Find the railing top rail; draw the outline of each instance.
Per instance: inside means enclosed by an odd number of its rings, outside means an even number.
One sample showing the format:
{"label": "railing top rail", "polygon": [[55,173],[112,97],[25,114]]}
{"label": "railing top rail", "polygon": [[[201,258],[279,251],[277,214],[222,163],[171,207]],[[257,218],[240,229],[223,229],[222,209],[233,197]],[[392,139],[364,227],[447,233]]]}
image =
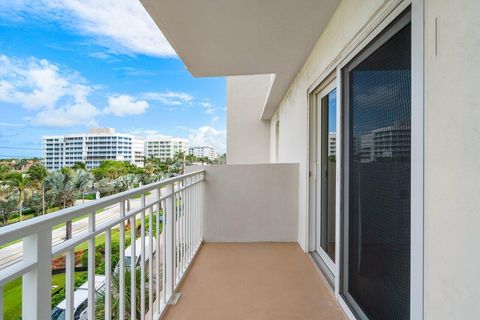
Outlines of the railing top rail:
{"label": "railing top rail", "polygon": [[166,179],[140,187],[115,194],[87,203],[59,210],[59,211],[20,222],[0,228],[0,246],[22,238],[31,234],[54,227],[65,222],[86,214],[91,213],[130,198],[162,187],[200,174],[206,171],[203,169],[197,171]]}

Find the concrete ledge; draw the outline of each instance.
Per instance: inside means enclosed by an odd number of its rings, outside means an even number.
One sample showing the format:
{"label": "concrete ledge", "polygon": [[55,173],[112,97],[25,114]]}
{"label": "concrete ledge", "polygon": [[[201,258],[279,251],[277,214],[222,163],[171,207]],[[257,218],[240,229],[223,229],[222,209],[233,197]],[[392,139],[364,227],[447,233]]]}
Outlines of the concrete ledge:
{"label": "concrete ledge", "polygon": [[205,166],[206,174],[204,218],[203,223],[203,232],[204,240],[208,242],[296,242],[298,229],[298,164],[256,164],[252,165],[239,165]]}

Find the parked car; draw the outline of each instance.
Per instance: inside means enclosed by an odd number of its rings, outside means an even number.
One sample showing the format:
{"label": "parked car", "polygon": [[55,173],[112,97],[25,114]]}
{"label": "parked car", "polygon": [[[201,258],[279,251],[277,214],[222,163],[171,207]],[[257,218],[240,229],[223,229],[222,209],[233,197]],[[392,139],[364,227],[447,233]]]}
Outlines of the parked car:
{"label": "parked car", "polygon": [[[137,238],[135,242],[135,265],[137,268],[140,267],[141,257],[141,238]],[[131,245],[125,249],[124,255],[125,259],[124,258],[125,268],[130,270],[132,257],[131,254],[131,250],[132,246]],[[150,239],[147,234],[145,237],[145,263],[149,262],[150,256]],[[157,245],[156,238],[153,236],[153,243],[152,254],[156,253]],[[115,272],[117,273],[119,270],[119,264],[116,265]]]}
{"label": "parked car", "polygon": [[[88,292],[88,281],[75,290],[74,295],[74,320],[87,320]],[[51,320],[64,320],[66,316],[66,300],[62,300],[52,311]],[[101,275],[95,275],[95,289],[97,294],[103,292],[105,287],[105,276]]]}

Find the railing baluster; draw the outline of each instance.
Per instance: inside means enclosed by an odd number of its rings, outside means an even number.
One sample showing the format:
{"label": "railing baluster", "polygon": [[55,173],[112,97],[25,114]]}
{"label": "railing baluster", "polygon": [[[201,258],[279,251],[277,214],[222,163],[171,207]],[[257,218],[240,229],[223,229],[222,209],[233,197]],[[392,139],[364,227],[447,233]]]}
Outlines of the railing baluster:
{"label": "railing baluster", "polygon": [[51,229],[42,231],[26,236],[23,240],[23,258],[26,263],[36,263],[36,267],[32,270],[22,276],[22,315],[23,319],[34,320],[43,320],[51,318],[51,258],[52,234]]}
{"label": "railing baluster", "polygon": [[[186,248],[187,250],[186,243],[186,237],[187,239],[186,230],[186,221],[187,219],[186,214],[187,216],[186,207],[186,190],[182,190],[182,210],[183,214],[182,219],[182,235],[183,233],[182,242],[182,253],[183,251],[182,258],[182,263],[183,261],[182,269],[182,273],[185,272],[186,268]],[[185,187],[185,184],[186,180],[183,180]]]}
{"label": "railing baluster", "polygon": [[[179,268],[177,278],[177,284],[183,270],[183,236],[184,238],[183,229],[184,214],[183,209],[183,193],[181,190],[178,194],[179,200]],[[180,187],[183,187],[183,181],[180,182]]]}
{"label": "railing baluster", "polygon": [[[178,250],[178,238],[179,234],[178,229],[178,195],[176,192],[173,196],[174,200],[174,214],[173,218],[174,228],[174,279],[173,277],[174,283],[174,287],[176,284],[176,280],[178,273],[178,257],[179,259]],[[175,187],[174,185],[174,189],[175,191]]]}
{"label": "railing baluster", "polygon": [[66,259],[65,266],[66,266],[65,283],[66,289],[65,287],[66,309],[65,320],[74,320],[74,292],[75,260],[75,254],[74,249],[67,251],[65,259]]}
{"label": "railing baluster", "polygon": [[156,279],[155,283],[156,295],[156,309],[155,307],[156,318],[160,313],[160,301],[161,303],[160,288],[161,283],[160,274],[160,256],[162,251],[161,249],[160,226],[160,222],[161,204],[160,200],[161,194],[161,190],[160,188],[156,190],[156,198],[158,202],[157,206],[156,219],[156,241],[155,264],[155,273]]}
{"label": "railing baluster", "polygon": [[167,245],[166,234],[167,208],[167,202],[165,199],[162,203],[163,213],[163,220],[162,229],[163,229],[161,234],[163,246],[162,247],[162,257],[161,255],[162,262],[161,260],[162,268],[162,294],[163,302],[165,303],[167,302],[166,293],[166,284],[167,270],[166,257],[167,253],[166,246]]}
{"label": "railing baluster", "polygon": [[194,248],[196,248],[197,244],[197,233],[196,231],[198,227],[198,216],[197,218],[198,210],[197,198],[198,190],[198,184],[195,184],[193,187],[194,197],[193,195],[194,206],[195,210],[194,208],[195,229],[194,234]]}
{"label": "railing baluster", "polygon": [[175,242],[174,244],[175,230],[174,226],[175,222],[174,220],[175,218],[175,197],[173,193],[174,189],[173,183],[167,185],[167,195],[169,195],[166,201],[166,214],[164,223],[165,233],[165,250],[166,254],[165,259],[166,278],[165,289],[165,303],[167,303],[173,293],[174,287],[174,267],[175,259],[174,250]]}
{"label": "railing baluster", "polygon": [[[120,231],[119,232],[120,237],[119,252],[119,290],[118,294],[119,304],[119,319],[125,319],[125,263],[124,259],[125,245],[125,224],[123,220],[119,226]],[[120,203],[120,217],[125,217],[125,201],[122,200]]]}
{"label": "railing baluster", "polygon": [[[145,318],[145,210],[141,210],[141,252],[140,256],[141,278],[141,293],[140,291],[141,299],[141,311],[140,315],[142,320],[146,319]],[[141,199],[141,208],[144,209],[145,207],[145,196],[146,195],[142,194]]]}
{"label": "railing baluster", "polygon": [[137,259],[136,256],[136,216],[134,215],[130,218],[131,238],[130,243],[131,247],[130,272],[131,278],[130,284],[131,294],[130,300],[131,304],[130,319],[135,320],[136,318],[136,266]]}
{"label": "railing baluster", "polygon": [[187,247],[187,253],[188,261],[190,261],[191,253],[191,211],[190,198],[191,182],[191,178],[186,178],[186,183],[188,187],[186,190],[186,202],[187,210],[186,208],[187,216],[187,241],[186,239]]}
{"label": "railing baluster", "polygon": [[[95,319],[95,303],[96,293],[95,270],[95,238],[94,236],[89,239],[88,244],[88,305],[88,309],[87,313],[88,315],[88,319]],[[89,214],[88,221],[88,228],[91,233],[95,232],[95,212]]]}
{"label": "railing baluster", "polygon": [[149,264],[148,277],[149,291],[148,289],[149,295],[149,310],[148,308],[149,316],[149,320],[153,320],[153,276],[154,278],[153,269],[153,243],[154,245],[153,238],[153,226],[154,222],[153,215],[153,207],[150,207],[149,212],[149,252],[147,253],[149,257]]}
{"label": "railing baluster", "polygon": [[200,200],[199,207],[199,214],[200,220],[199,218],[200,223],[198,226],[198,233],[200,241],[201,243],[203,240],[203,212],[205,203],[204,198],[205,200],[205,172],[200,173],[202,179],[203,180],[199,183],[201,192],[202,192],[202,196]]}
{"label": "railing baluster", "polygon": [[105,300],[105,320],[109,320],[112,318],[111,307],[111,271],[112,267],[111,262],[111,231],[109,228],[105,233],[105,297],[104,302]]}
{"label": "railing baluster", "polygon": [[0,320],[3,320],[4,318],[4,301],[3,294],[4,296],[3,290],[4,292],[3,287],[0,286]]}

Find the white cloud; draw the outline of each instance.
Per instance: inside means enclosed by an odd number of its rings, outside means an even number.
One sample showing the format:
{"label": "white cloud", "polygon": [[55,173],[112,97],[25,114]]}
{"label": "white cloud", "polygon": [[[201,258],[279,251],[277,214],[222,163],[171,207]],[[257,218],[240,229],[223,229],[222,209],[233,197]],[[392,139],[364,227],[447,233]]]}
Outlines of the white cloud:
{"label": "white cloud", "polygon": [[213,118],[212,116],[211,123],[213,124],[219,121],[220,119],[220,117],[218,116],[214,116]]}
{"label": "white cloud", "polygon": [[211,103],[207,101],[202,101],[204,102],[200,102],[200,106],[203,107],[205,113],[209,115],[213,115],[216,111],[216,109]]}
{"label": "white cloud", "polygon": [[178,92],[168,91],[162,93],[150,92],[143,94],[143,98],[149,100],[157,101],[163,104],[175,106],[185,104],[191,104],[194,99],[194,97],[188,94],[183,92]]}
{"label": "white cloud", "polygon": [[97,126],[99,125],[95,118],[100,114],[99,110],[91,104],[86,101],[82,101],[74,104],[51,109],[46,109],[39,112],[31,120],[32,124],[54,127],[67,127],[76,125]]}
{"label": "white cloud", "polygon": [[136,129],[131,131],[128,133],[135,135],[139,135],[144,137],[148,139],[149,138],[171,138],[173,137],[169,135],[165,135],[161,133],[157,130],[147,129]]}
{"label": "white cloud", "polygon": [[136,115],[143,114],[149,106],[148,102],[143,100],[136,100],[132,97],[128,95],[119,95],[117,96],[113,96],[109,97],[108,102],[108,106],[104,109],[104,113],[111,113],[117,116]]}
{"label": "white cloud", "polygon": [[14,20],[25,19],[30,19],[33,15],[57,21],[81,34],[94,37],[97,43],[107,48],[113,53],[142,54],[161,57],[172,57],[176,55],[169,43],[138,0],[16,0],[12,0],[0,5],[0,11],[5,12],[4,17]]}
{"label": "white cloud", "polygon": [[189,129],[190,133],[188,138],[190,146],[199,146],[210,145],[215,147],[218,153],[224,153],[226,149],[226,130],[218,130],[212,127],[208,126],[204,126],[197,129]]}
{"label": "white cloud", "polygon": [[6,127],[23,127],[26,125],[22,124],[14,123],[0,122],[0,128],[1,126]]}
{"label": "white cloud", "polygon": [[93,90],[79,75],[74,72],[63,70],[58,66],[47,61],[31,58],[22,60],[0,55],[0,101],[19,105],[29,110],[37,112],[35,116],[28,119],[31,123],[41,125],[58,127],[75,125],[79,124],[90,125],[96,123],[94,119],[99,114],[99,110],[88,101],[88,97]]}
{"label": "white cloud", "polygon": [[[74,78],[74,75],[61,75],[58,66],[52,64],[45,60],[31,59],[22,60],[12,59],[4,55],[0,55],[0,101],[20,103],[25,107],[31,109],[39,109],[45,107],[52,108],[60,98],[65,95],[70,94],[77,88],[70,87],[68,78]],[[76,79],[78,83],[81,80]]]}

